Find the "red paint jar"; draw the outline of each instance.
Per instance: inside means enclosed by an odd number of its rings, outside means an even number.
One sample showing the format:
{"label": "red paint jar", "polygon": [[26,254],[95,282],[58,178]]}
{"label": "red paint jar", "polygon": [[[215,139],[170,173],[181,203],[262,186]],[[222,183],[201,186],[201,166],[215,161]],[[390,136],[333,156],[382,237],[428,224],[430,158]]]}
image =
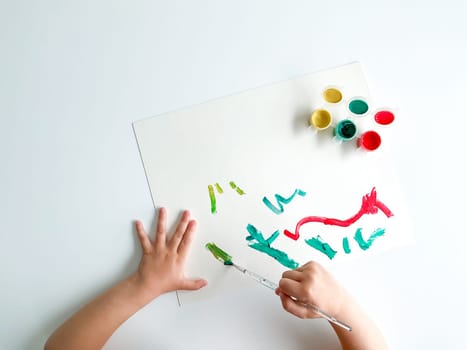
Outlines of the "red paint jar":
{"label": "red paint jar", "polygon": [[378,149],[381,144],[381,139],[380,135],[375,131],[371,130],[363,133],[359,138],[357,142],[358,146],[363,149],[369,151],[373,151],[377,149]]}

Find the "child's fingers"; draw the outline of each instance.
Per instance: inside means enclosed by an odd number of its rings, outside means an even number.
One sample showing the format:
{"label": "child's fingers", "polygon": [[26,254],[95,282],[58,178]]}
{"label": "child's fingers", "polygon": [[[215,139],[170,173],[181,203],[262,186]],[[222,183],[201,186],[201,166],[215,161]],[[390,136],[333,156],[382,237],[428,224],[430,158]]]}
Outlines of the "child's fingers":
{"label": "child's fingers", "polygon": [[282,278],[285,278],[293,280],[299,282],[301,282],[303,278],[303,276],[302,272],[294,270],[287,270],[289,271],[285,271],[282,275]]}
{"label": "child's fingers", "polygon": [[178,247],[178,253],[181,259],[185,259],[188,253],[192,243],[197,226],[197,222],[195,220],[191,220],[188,224],[186,230],[180,243]]}
{"label": "child's fingers", "polygon": [[148,237],[143,225],[140,221],[136,221],[135,225],[137,234],[142,248],[144,254],[148,254],[151,250],[151,243]]}
{"label": "child's fingers", "polygon": [[298,299],[300,300],[300,292],[303,288],[300,282],[290,279],[286,278],[282,278],[279,282],[279,287],[280,289],[283,293]]}
{"label": "child's fingers", "polygon": [[290,313],[298,317],[303,319],[307,317],[307,308],[295,301],[287,295],[280,293],[280,297],[283,308]]}
{"label": "child's fingers", "polygon": [[177,250],[186,230],[189,222],[190,222],[190,212],[186,209],[183,213],[179,223],[177,226],[176,230],[169,242],[168,244],[169,248],[173,250]]}
{"label": "child's fingers", "polygon": [[154,244],[157,246],[165,245],[166,241],[166,228],[167,214],[167,210],[163,207],[161,207],[158,212],[158,216],[156,230],[155,240]]}
{"label": "child's fingers", "polygon": [[313,261],[309,261],[303,265],[300,266],[293,271],[297,271],[301,272],[307,269],[310,265],[317,264],[317,263]]}

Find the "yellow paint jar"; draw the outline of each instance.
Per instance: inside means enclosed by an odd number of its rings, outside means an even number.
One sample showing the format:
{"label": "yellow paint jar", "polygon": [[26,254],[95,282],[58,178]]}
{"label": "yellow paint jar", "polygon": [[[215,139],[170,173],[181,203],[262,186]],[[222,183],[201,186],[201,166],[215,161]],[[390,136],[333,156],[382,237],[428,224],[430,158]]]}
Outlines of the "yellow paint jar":
{"label": "yellow paint jar", "polygon": [[312,112],[312,113],[309,119],[309,124],[315,128],[319,130],[323,130],[327,128],[331,125],[332,121],[332,117],[329,111],[328,111],[324,109],[317,109]]}

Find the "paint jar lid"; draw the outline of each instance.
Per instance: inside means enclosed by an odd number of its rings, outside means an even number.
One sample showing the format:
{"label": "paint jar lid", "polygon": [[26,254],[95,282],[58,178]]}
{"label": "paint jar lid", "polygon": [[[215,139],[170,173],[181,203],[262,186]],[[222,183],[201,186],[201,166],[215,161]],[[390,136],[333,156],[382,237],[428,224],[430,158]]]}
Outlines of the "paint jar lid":
{"label": "paint jar lid", "polygon": [[379,125],[383,126],[387,126],[391,125],[394,121],[395,120],[395,116],[394,111],[388,108],[380,108],[374,112],[373,120]]}
{"label": "paint jar lid", "polygon": [[328,103],[333,104],[337,104],[342,102],[343,98],[342,89],[336,86],[328,86],[323,89],[322,95],[324,100]]}
{"label": "paint jar lid", "polygon": [[347,107],[350,113],[355,116],[363,116],[367,115],[370,109],[369,104],[366,98],[358,96],[356,96],[351,99],[347,102]]}

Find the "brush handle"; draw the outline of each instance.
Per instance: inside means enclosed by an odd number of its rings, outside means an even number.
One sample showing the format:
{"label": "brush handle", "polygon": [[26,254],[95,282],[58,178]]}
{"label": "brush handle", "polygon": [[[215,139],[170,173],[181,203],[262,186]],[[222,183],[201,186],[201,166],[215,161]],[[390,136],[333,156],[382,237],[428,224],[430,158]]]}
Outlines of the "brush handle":
{"label": "brush handle", "polygon": [[311,309],[317,314],[324,318],[330,322],[348,331],[352,331],[352,327],[338,320],[334,317],[325,312],[316,306],[311,304],[300,303],[304,306]]}
{"label": "brush handle", "polygon": [[275,283],[265,278],[258,274],[247,269],[236,264],[233,264],[234,267],[241,272],[247,275],[261,284],[273,290],[277,289],[278,285]]}
{"label": "brush handle", "polygon": [[[297,300],[297,299],[293,297],[291,298],[305,307],[310,309],[314,312],[330,322],[348,331],[352,331],[352,327],[338,320],[334,317],[325,312],[316,306],[315,305],[303,303]],[[278,286],[277,284],[265,278],[258,274],[238,265],[234,263],[232,265],[238,270],[244,274],[247,275],[261,284],[273,290],[276,290]]]}

